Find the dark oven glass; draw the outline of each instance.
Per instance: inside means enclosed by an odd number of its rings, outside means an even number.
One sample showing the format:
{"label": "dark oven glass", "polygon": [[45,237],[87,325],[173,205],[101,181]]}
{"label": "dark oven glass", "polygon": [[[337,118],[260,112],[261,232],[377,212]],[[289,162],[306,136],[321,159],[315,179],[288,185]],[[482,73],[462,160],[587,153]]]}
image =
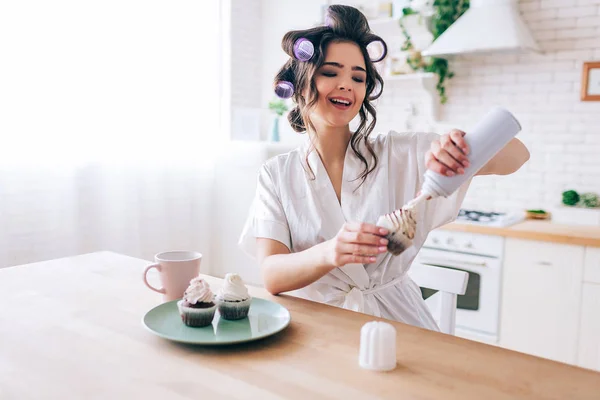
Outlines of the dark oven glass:
{"label": "dark oven glass", "polygon": [[[481,275],[470,271],[466,271],[469,275],[468,282],[466,291],[464,295],[457,295],[457,309],[469,310],[473,310],[475,311],[479,309],[481,279]],[[428,298],[438,291],[426,288],[420,288],[424,299]],[[464,271],[459,268],[454,268],[440,265],[428,264],[433,266]]]}

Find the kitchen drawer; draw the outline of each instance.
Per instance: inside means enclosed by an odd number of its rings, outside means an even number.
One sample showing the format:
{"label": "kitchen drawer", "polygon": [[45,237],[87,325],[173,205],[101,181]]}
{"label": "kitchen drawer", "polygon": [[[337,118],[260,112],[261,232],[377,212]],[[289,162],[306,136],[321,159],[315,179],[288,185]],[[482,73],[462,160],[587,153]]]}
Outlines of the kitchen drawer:
{"label": "kitchen drawer", "polygon": [[600,284],[600,248],[596,247],[586,247],[585,253],[584,270],[584,282],[595,283]]}

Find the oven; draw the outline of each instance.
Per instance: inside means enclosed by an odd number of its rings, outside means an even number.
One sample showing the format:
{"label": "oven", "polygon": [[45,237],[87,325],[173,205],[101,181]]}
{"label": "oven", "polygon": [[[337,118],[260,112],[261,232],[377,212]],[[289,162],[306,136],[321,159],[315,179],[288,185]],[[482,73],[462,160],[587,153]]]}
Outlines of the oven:
{"label": "oven", "polygon": [[[498,340],[501,296],[502,263],[504,244],[503,237],[439,230],[430,233],[424,245],[414,260],[419,263],[438,267],[461,270],[469,274],[467,289],[464,295],[459,295],[457,299],[456,326],[456,335],[472,339],[495,344]],[[435,318],[439,317],[439,298],[434,291],[426,288],[421,288],[424,299]]]}

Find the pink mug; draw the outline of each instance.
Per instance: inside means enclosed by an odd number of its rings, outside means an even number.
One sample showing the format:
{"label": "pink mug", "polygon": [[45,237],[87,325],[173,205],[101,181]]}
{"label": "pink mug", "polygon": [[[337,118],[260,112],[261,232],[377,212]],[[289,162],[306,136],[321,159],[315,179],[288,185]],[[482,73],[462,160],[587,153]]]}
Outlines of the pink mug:
{"label": "pink mug", "polygon": [[[163,301],[166,302],[182,298],[184,292],[188,286],[190,281],[199,274],[202,255],[201,253],[190,251],[170,251],[155,254],[155,264],[149,265],[145,270],[143,274],[144,283],[151,289],[159,293],[163,294]],[[147,276],[148,271],[155,267],[159,272],[160,280],[163,287],[159,289],[152,286],[148,283]]]}

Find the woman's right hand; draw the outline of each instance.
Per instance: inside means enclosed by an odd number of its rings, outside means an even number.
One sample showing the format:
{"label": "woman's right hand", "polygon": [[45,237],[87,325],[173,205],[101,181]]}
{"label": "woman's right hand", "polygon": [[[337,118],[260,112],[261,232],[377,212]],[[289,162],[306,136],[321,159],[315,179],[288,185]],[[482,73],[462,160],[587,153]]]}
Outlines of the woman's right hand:
{"label": "woman's right hand", "polygon": [[384,236],[388,234],[388,230],[372,224],[351,222],[344,225],[334,238],[326,242],[325,251],[326,263],[337,268],[352,263],[356,263],[367,264],[375,262],[378,255],[387,251],[387,245],[388,241]]}

